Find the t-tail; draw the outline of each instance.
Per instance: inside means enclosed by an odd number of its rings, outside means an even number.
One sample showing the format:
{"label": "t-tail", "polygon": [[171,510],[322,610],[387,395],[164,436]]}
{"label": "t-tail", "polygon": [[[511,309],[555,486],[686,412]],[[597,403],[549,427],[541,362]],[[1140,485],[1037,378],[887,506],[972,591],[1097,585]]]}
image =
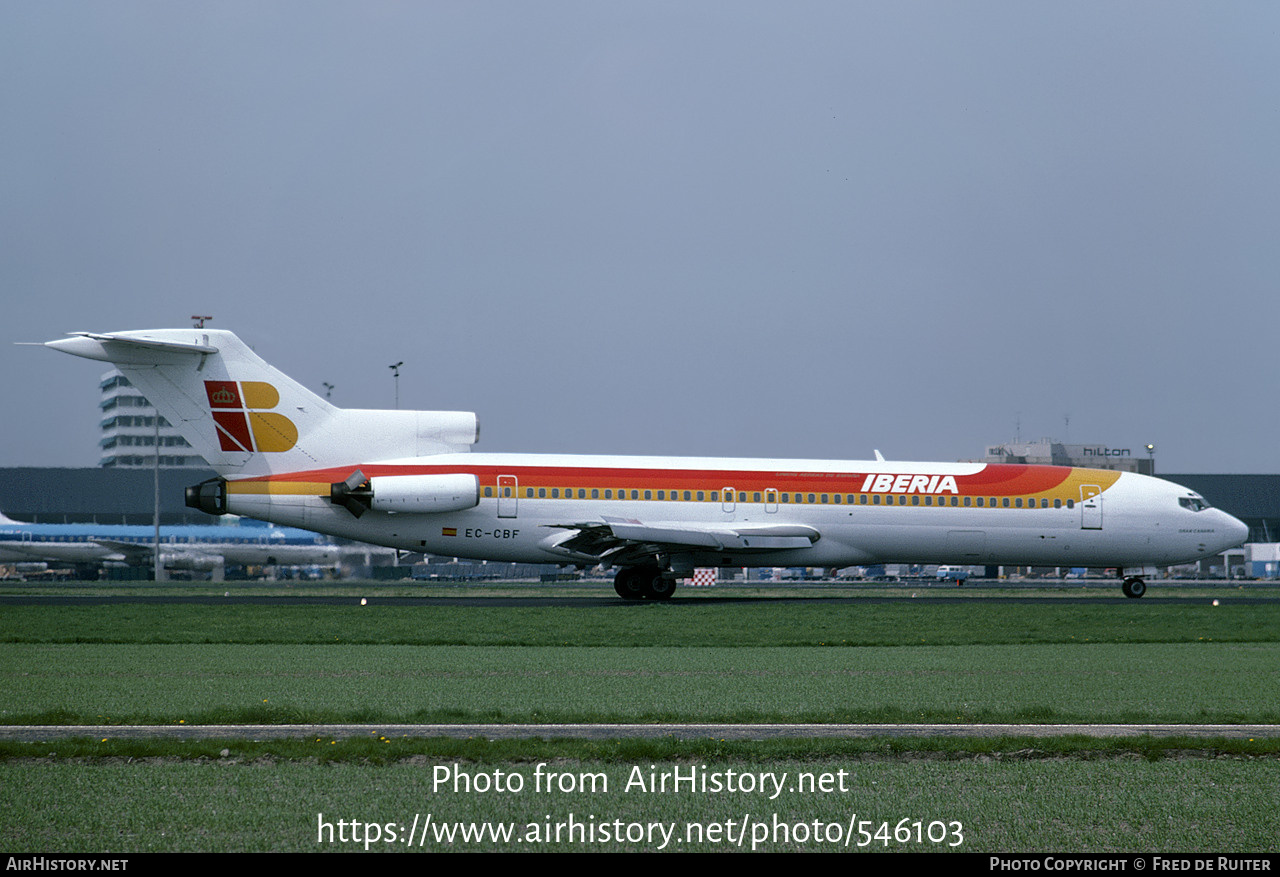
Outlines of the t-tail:
{"label": "t-tail", "polygon": [[231,331],[196,328],[77,334],[45,345],[63,352],[114,364],[223,478],[256,478],[274,474],[352,468],[366,460],[412,457],[468,451],[478,438],[478,425],[475,413],[459,412],[340,409],[265,362]]}

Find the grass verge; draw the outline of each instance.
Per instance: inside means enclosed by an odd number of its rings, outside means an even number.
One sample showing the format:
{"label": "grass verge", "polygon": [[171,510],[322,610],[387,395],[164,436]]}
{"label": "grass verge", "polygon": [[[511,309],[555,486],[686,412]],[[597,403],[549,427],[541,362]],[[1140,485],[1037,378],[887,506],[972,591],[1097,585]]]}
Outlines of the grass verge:
{"label": "grass verge", "polygon": [[[53,723],[377,721],[1026,721],[1275,722],[1280,701],[1280,604],[1219,605],[1117,600],[949,603],[875,599],[846,601],[678,601],[665,605],[456,607],[425,601],[406,606],[107,605],[91,607],[9,606],[0,617],[0,721]],[[1275,851],[1280,771],[1276,741],[934,739],[795,742],[316,739],[275,742],[83,740],[0,745],[0,841],[6,849],[74,851],[403,849],[407,826],[427,816],[442,829],[423,850],[712,850]],[[538,791],[538,764],[569,781]],[[520,792],[492,786],[503,775],[522,779]],[[725,788],[726,778],[754,776],[757,786]],[[786,778],[770,794],[763,775]],[[830,841],[834,825],[849,847]]]}

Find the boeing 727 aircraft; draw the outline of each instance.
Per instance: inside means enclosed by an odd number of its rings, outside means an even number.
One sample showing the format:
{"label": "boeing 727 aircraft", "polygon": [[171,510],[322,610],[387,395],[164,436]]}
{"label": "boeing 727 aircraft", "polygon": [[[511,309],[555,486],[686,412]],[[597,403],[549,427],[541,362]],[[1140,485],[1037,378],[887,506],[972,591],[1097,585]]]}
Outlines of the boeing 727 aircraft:
{"label": "boeing 727 aircraft", "polygon": [[1093,469],[1031,465],[499,454],[470,453],[479,433],[475,414],[464,412],[339,409],[264,362],[232,332],[200,328],[78,334],[46,345],[71,354],[115,364],[205,458],[220,476],[187,489],[187,505],[215,514],[232,513],[410,551],[501,561],[616,566],[615,590],[627,599],[667,599],[696,566],[850,566],[890,562],[1116,567],[1128,597],[1141,597],[1153,566],[1195,561],[1243,543],[1247,527],[1188,489],[1150,476]]}

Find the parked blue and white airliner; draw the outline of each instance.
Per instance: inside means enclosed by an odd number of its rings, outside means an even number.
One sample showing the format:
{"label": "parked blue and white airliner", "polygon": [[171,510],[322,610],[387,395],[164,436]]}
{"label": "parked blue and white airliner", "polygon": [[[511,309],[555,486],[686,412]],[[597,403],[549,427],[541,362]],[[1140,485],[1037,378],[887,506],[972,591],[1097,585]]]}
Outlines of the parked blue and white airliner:
{"label": "parked blue and white airliner", "polygon": [[[166,569],[211,570],[227,565],[335,566],[341,559],[338,546],[314,531],[252,523],[247,525],[193,525],[161,527],[160,548],[162,564]],[[0,563],[26,563],[49,562],[79,564],[124,564],[141,566],[154,563],[155,528],[148,526],[88,524],[42,524],[16,521],[0,514]]]}

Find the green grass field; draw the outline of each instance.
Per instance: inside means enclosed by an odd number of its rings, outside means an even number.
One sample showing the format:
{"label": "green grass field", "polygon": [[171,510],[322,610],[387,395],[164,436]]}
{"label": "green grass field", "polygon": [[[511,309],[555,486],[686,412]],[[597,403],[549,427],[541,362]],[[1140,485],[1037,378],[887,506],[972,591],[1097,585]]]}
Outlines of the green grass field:
{"label": "green grass field", "polygon": [[[1036,601],[896,599],[714,600],[696,595],[667,604],[452,606],[427,598],[409,606],[378,605],[383,592],[372,586],[347,591],[371,597],[367,606],[117,605],[86,607],[7,606],[0,615],[0,724],[580,721],[951,722],[1280,722],[1280,600],[1243,603],[1228,591],[1191,604],[1160,600]],[[430,813],[436,828],[456,821],[519,825],[526,839],[431,842],[423,849],[740,849],[717,833],[771,832],[756,849],[828,849],[837,833],[854,849],[1274,851],[1280,847],[1273,814],[1280,811],[1280,745],[1273,741],[790,741],[786,743],[487,741],[413,740],[141,743],[108,739],[0,746],[0,843],[12,850],[364,849],[366,841],[323,840],[323,816],[381,826],[373,849],[405,849],[386,837]],[[627,785],[635,773],[697,772],[709,775],[786,774],[786,790],[678,788],[662,792]],[[523,790],[441,789],[435,781],[441,768],[477,784],[497,770],[522,777]],[[532,790],[539,762],[567,775],[603,777],[608,788]],[[617,833],[659,821],[690,833],[677,845]],[[794,785],[802,772],[844,783],[826,791]],[[960,844],[930,840],[958,823]]]}

